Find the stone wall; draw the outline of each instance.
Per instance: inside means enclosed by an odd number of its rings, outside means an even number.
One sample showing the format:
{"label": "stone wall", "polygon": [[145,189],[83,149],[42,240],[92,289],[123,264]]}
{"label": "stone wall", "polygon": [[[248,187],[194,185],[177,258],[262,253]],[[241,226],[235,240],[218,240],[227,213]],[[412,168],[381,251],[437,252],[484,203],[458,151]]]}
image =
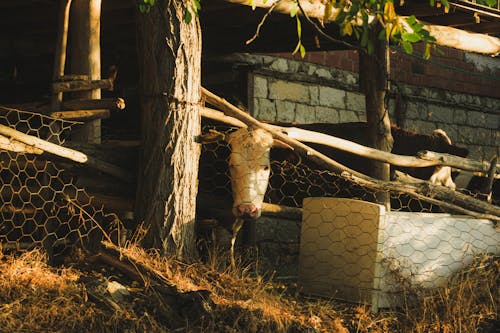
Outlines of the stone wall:
{"label": "stone wall", "polygon": [[[359,92],[358,77],[356,73],[305,62],[271,56],[240,54],[232,57],[233,61],[249,64],[251,69],[248,74],[248,107],[251,114],[262,120],[303,123],[326,122],[330,123],[366,121],[364,95]],[[454,92],[442,89],[421,87],[402,83],[392,85],[389,106],[392,121],[406,128],[422,133],[429,133],[438,128],[444,129],[456,144],[467,147],[470,151],[469,157],[480,160],[490,160],[495,154],[499,154],[500,132],[499,134],[500,99]]]}

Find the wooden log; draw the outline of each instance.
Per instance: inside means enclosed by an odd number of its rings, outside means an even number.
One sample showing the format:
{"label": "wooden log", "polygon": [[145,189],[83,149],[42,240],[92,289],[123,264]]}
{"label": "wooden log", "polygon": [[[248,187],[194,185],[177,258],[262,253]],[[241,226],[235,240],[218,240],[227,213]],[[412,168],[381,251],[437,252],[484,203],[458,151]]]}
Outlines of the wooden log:
{"label": "wooden log", "polygon": [[[80,89],[76,90],[70,97],[74,99],[100,99],[102,87],[113,91],[114,77],[112,74],[107,80],[101,80],[101,49],[100,34],[101,10],[102,0],[72,0],[73,4],[72,8],[71,41],[70,68],[74,74],[81,74],[88,75],[91,81],[74,81],[72,82],[91,83],[87,88],[82,90],[84,86],[78,85]],[[85,142],[100,143],[101,139],[101,119],[95,119],[74,131],[73,138]],[[106,86],[99,86],[103,84]]]}
{"label": "wooden log", "polygon": [[[421,159],[428,161],[441,161],[440,165],[444,165],[453,167],[458,169],[470,171],[476,171],[480,172],[484,175],[487,175],[490,171],[491,163],[485,162],[481,162],[452,155],[441,153],[434,152],[430,151],[422,151],[417,153],[417,156]],[[500,170],[500,164],[496,163],[496,170]],[[498,173],[496,173],[495,178],[499,177]]]}
{"label": "wooden log", "polygon": [[223,112],[206,107],[201,107],[200,113],[202,117],[208,118],[217,121],[225,123],[231,125],[239,127],[247,127],[247,125],[243,122],[233,117],[228,116],[223,113]]}
{"label": "wooden log", "polygon": [[351,181],[376,191],[392,191],[405,193],[418,199],[427,201],[468,215],[500,221],[500,208],[469,197],[454,191],[442,186],[433,185],[428,182],[421,184],[406,184],[399,182],[394,182],[380,181],[358,172],[352,170],[334,161],[330,158],[309,147],[294,139],[290,138],[282,133],[278,132],[267,124],[262,123],[223,99],[219,97],[202,87],[202,93],[207,102],[220,108],[227,115],[232,116],[247,124],[250,127],[265,129],[278,139],[293,147],[299,154],[327,169],[340,174],[345,178]]}
{"label": "wooden log", "polygon": [[106,119],[110,117],[110,110],[106,109],[96,109],[94,110],[81,110],[67,111],[63,111],[51,112],[50,116],[57,119],[71,120],[84,121],[88,121],[96,119]]}
{"label": "wooden log", "polygon": [[267,203],[262,203],[262,215],[278,217],[287,219],[292,220],[302,220],[302,209],[295,207],[291,207],[279,205]]}
{"label": "wooden log", "polygon": [[83,99],[63,101],[61,105],[61,109],[70,111],[81,110],[108,109],[111,110],[123,110],[125,107],[125,103],[124,99],[120,98],[105,98],[101,99]]}
{"label": "wooden log", "polygon": [[0,134],[12,138],[25,144],[63,158],[84,164],[102,172],[113,176],[117,178],[128,182],[132,182],[134,178],[130,173],[123,169],[104,161],[102,161],[86,155],[78,151],[61,146],[41,139],[34,136],[28,135],[6,126],[0,124]]}
{"label": "wooden log", "polygon": [[89,80],[89,76],[84,74],[65,74],[67,75],[62,75],[56,78],[54,81],[66,82],[69,81],[87,81]]}
{"label": "wooden log", "polygon": [[52,89],[53,93],[66,92],[85,91],[99,89],[107,89],[111,91],[113,90],[114,86],[113,82],[108,79],[103,79],[99,80],[79,81],[58,82],[52,83]]}
{"label": "wooden log", "polygon": [[86,163],[88,159],[86,155],[77,151],[72,150],[50,142],[41,139],[34,136],[28,135],[6,126],[0,124],[0,134],[18,141],[33,147],[58,156],[72,160],[76,162],[82,163]]}
{"label": "wooden log", "polygon": [[0,149],[4,149],[10,151],[20,153],[35,154],[39,155],[43,153],[43,150],[40,149],[32,146],[27,145],[21,142],[11,139],[8,138],[2,135],[0,135]]}

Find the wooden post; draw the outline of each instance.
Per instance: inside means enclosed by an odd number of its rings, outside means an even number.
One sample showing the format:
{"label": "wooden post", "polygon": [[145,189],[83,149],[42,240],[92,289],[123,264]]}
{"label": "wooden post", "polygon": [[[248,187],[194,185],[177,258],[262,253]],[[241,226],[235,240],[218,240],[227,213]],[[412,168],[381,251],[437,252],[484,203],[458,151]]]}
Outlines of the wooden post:
{"label": "wooden post", "polygon": [[[58,27],[58,34],[56,42],[56,46],[54,59],[53,78],[53,82],[57,81],[64,75],[64,71],[66,62],[67,40],[69,21],[69,16],[71,4],[72,0],[61,0],[60,3]],[[60,110],[60,104],[62,101],[62,92],[53,92],[52,101],[52,111],[56,111]]]}
{"label": "wooden post", "polygon": [[[386,40],[378,40],[378,34],[382,27],[377,23],[370,32],[370,39],[374,46],[374,50],[372,54],[362,51],[359,54],[360,66],[360,84],[365,94],[366,110],[369,136],[372,147],[384,151],[392,151],[393,139],[391,133],[391,127],[388,108],[385,104],[385,100],[388,87],[388,78],[390,65],[389,58],[389,50]],[[390,181],[390,165],[386,163],[382,163],[374,161],[371,176],[378,179],[386,181]],[[390,209],[390,198],[389,193],[379,193],[377,196],[378,203],[383,204]]]}
{"label": "wooden post", "polygon": [[[101,0],[73,0],[71,15],[71,51],[70,53],[71,73],[79,75],[83,74],[88,76],[90,80],[99,80],[101,75],[100,33]],[[75,139],[81,141],[92,143],[100,143],[101,139],[101,119],[96,119],[84,125],[82,129],[75,134]],[[89,91],[77,92],[72,93],[72,97],[76,99],[98,99],[102,96],[99,89]]]}

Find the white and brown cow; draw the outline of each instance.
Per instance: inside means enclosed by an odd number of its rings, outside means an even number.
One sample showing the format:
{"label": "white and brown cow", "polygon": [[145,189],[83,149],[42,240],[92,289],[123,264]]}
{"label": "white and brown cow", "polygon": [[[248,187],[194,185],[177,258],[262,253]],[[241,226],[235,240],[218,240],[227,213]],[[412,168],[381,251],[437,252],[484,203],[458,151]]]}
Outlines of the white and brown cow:
{"label": "white and brown cow", "polygon": [[231,153],[229,163],[233,201],[232,211],[234,216],[254,219],[260,217],[262,204],[268,184],[270,172],[270,151],[274,141],[272,136],[266,131],[262,129],[255,129],[242,128],[230,134],[227,140],[231,147]]}

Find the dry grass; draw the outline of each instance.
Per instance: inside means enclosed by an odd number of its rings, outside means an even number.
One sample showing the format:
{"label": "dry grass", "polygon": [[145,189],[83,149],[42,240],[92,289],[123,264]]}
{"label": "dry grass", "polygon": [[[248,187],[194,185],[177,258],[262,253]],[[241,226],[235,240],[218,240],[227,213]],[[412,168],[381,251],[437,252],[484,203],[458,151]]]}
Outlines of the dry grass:
{"label": "dry grass", "polygon": [[[57,268],[46,266],[43,254],[36,251],[17,256],[4,256],[0,262],[0,332],[7,332],[260,332],[492,332],[494,321],[498,321],[499,287],[499,261],[486,256],[468,270],[456,275],[448,287],[430,292],[417,289],[409,290],[406,308],[372,314],[368,307],[326,300],[308,299],[298,294],[295,286],[284,286],[253,275],[250,268],[240,267],[234,271],[214,259],[208,264],[197,263],[188,264],[147,252],[136,246],[128,246],[122,253],[163,276],[181,292],[207,290],[215,306],[207,316],[186,322],[175,308],[166,306],[158,301],[153,289],[131,280],[117,272],[90,262],[86,256],[72,256],[71,261],[72,268]],[[131,294],[124,299],[113,301],[106,289],[106,281],[117,281],[124,285]]]}
{"label": "dry grass", "polygon": [[406,320],[398,322],[397,326],[401,331],[410,332],[498,332],[496,328],[500,323],[498,314],[500,303],[500,258],[487,255],[483,255],[476,258],[468,268],[457,273],[450,280],[447,286],[433,290],[414,288],[407,289],[407,305],[404,312]]}

